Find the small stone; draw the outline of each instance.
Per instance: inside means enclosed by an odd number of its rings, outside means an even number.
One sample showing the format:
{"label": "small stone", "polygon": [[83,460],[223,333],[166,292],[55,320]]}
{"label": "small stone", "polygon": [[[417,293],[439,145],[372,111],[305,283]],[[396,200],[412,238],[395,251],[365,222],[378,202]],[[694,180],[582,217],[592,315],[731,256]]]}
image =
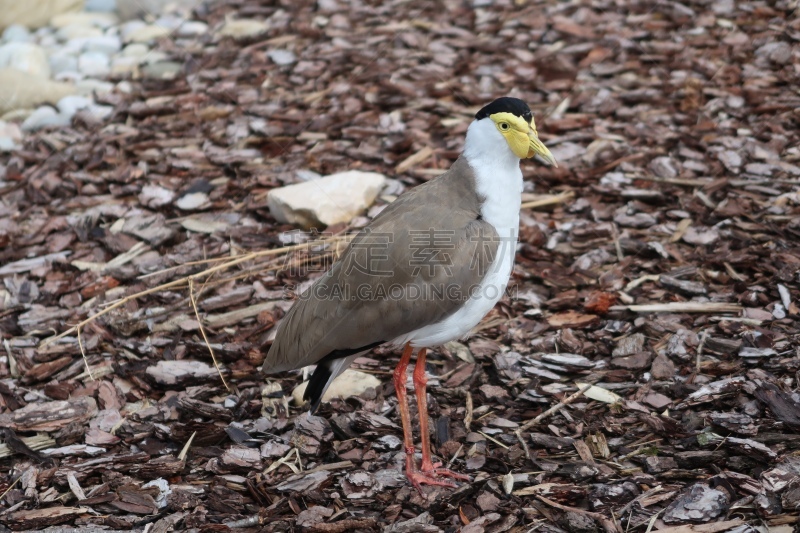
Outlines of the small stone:
{"label": "small stone", "polygon": [[0,152],[10,151],[18,147],[18,146],[22,141],[22,132],[20,128],[17,124],[0,120]]}
{"label": "small stone", "polygon": [[56,106],[62,115],[72,118],[78,110],[87,108],[93,104],[92,100],[85,96],[71,95],[60,99]]}
{"label": "small stone", "polygon": [[70,13],[64,13],[53,17],[50,21],[50,26],[57,28],[61,28],[72,25],[79,26],[105,28],[118,24],[119,20],[117,16],[112,13],[82,12],[72,12]]}
{"label": "small stone", "polygon": [[86,39],[83,46],[83,50],[86,52],[94,52],[101,53],[107,56],[113,55],[120,51],[122,45],[121,40],[118,36],[112,35],[103,35],[98,37],[91,37]]}
{"label": "small stone", "polygon": [[30,42],[32,38],[30,31],[24,26],[17,24],[12,24],[4,30],[0,39],[0,42],[8,43],[13,42]]}
{"label": "small stone", "polygon": [[296,60],[296,56],[292,51],[284,50],[274,50],[267,53],[269,57],[275,64],[280,66],[284,66],[293,64]]}
{"label": "small stone", "polygon": [[271,190],[268,197],[269,208],[274,217],[281,222],[300,225],[305,228],[330,226],[339,223],[348,222],[364,211],[372,204],[384,185],[386,178],[382,174],[358,171],[349,171],[331,175],[320,179],[291,185]]}
{"label": "small stone", "polygon": [[179,209],[186,210],[193,210],[208,208],[210,205],[209,199],[207,194],[203,192],[195,192],[193,193],[185,194],[177,200],[175,204]]}
{"label": "small stone", "polygon": [[270,25],[262,21],[250,19],[228,19],[218,31],[219,35],[236,39],[242,39],[256,36],[263,33],[268,32]]}
{"label": "small stone", "polygon": [[[374,388],[379,386],[381,382],[371,374],[349,369],[347,369],[333,381],[324,394],[322,400],[326,402],[334,398],[346,398],[352,396],[357,396],[363,393],[369,388]],[[303,395],[308,384],[307,380],[296,387],[292,393],[293,400],[296,405],[301,405],[306,402],[303,399]]]}
{"label": "small stone", "polygon": [[78,57],[78,67],[81,74],[92,77],[102,77],[107,76],[110,72],[110,63],[108,55],[98,52],[85,52]]}
{"label": "small stone", "polygon": [[206,23],[199,21],[190,21],[185,22],[178,27],[177,32],[177,36],[186,38],[189,37],[194,37],[208,33],[209,28]]}
{"label": "small stone", "polygon": [[49,127],[53,126],[60,127],[68,126],[71,122],[71,118],[61,114],[51,107],[44,106],[37,109],[22,123],[22,131],[35,131],[44,127]]}
{"label": "small stone", "polygon": [[33,43],[19,42],[11,42],[0,46],[0,68],[7,67],[19,70],[40,78],[49,78],[51,74],[49,61],[45,52],[39,45]]}
{"label": "small stone", "polygon": [[148,46],[144,44],[140,43],[131,43],[126,46],[121,52],[122,57],[128,57],[139,58],[143,57],[148,54],[150,50]]}
{"label": "small stone", "polygon": [[119,56],[112,59],[110,67],[110,73],[115,75],[138,74],[139,69],[140,59],[133,57]]}
{"label": "small stone", "polygon": [[142,43],[153,42],[161,38],[169,36],[171,32],[170,29],[162,26],[150,25],[146,25],[123,34],[125,42],[135,42]]}
{"label": "small stone", "polygon": [[70,51],[62,49],[60,49],[51,54],[49,58],[49,63],[52,77],[67,72],[78,72],[78,60],[76,55]]}
{"label": "small stone", "polygon": [[145,65],[141,70],[143,77],[150,79],[172,80],[179,76],[182,72],[183,68],[183,64],[173,61],[164,61]]}

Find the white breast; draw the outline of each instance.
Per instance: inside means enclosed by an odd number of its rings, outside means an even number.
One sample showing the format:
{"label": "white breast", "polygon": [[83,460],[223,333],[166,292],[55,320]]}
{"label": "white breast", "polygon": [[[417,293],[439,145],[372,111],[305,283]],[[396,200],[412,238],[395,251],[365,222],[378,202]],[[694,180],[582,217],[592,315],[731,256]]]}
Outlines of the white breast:
{"label": "white breast", "polygon": [[480,290],[457,311],[440,322],[428,325],[395,339],[392,344],[402,345],[409,341],[414,347],[427,347],[436,346],[466,336],[501,299],[505,291],[514,263],[518,233],[522,186],[522,174],[519,167],[519,160],[512,152],[491,121],[486,119],[472,123],[469,129],[464,154],[475,174],[478,193],[485,199],[481,209],[482,218],[494,226],[501,240],[495,259],[480,285]]}

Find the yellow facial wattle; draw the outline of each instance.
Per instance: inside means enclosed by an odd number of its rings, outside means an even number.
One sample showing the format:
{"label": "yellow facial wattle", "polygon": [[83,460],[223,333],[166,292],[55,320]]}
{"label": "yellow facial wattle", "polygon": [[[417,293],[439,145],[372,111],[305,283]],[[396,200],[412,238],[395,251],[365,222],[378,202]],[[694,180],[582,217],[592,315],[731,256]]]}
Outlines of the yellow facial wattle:
{"label": "yellow facial wattle", "polygon": [[551,153],[538,137],[538,132],[532,117],[530,124],[521,117],[508,112],[501,112],[490,115],[489,117],[495,124],[499,132],[503,135],[512,151],[515,155],[521,159],[529,158],[538,154],[547,162],[557,168],[557,164]]}

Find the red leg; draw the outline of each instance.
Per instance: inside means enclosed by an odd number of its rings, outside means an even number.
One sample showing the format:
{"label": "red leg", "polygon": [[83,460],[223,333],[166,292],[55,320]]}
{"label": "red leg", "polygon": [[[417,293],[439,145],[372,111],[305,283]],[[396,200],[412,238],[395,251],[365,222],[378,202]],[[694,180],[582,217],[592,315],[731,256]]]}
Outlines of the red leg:
{"label": "red leg", "polygon": [[[443,476],[466,481],[471,479],[467,476],[455,473],[447,469],[441,467],[441,463],[434,464],[431,457],[430,436],[428,424],[429,420],[427,408],[427,393],[426,391],[427,379],[425,371],[426,355],[426,349],[422,348],[417,355],[417,359],[413,377],[420,421],[421,441],[422,458],[421,467],[421,473],[426,475],[430,478],[436,479],[436,476]],[[456,486],[453,484],[442,480],[439,484],[447,486]]]}
{"label": "red leg", "polygon": [[410,343],[406,345],[402,355],[400,361],[394,371],[394,381],[403,430],[403,435],[404,447],[406,455],[406,469],[407,475],[416,470],[414,459],[415,448],[414,447],[411,427],[410,414],[408,409],[406,385],[407,368],[409,364],[413,350]]}
{"label": "red leg", "polygon": [[[415,488],[422,494],[421,484],[438,485],[453,487],[452,483],[438,479],[435,471],[427,472],[422,472],[418,470],[414,461],[415,448],[413,442],[410,417],[407,400],[406,383],[407,368],[413,351],[411,345],[407,344],[404,350],[399,363],[394,372],[394,381],[403,429],[406,458],[406,476]],[[428,440],[425,445],[428,450],[428,463],[430,463],[430,445]],[[427,431],[427,410],[425,405],[425,423],[424,430]],[[424,369],[424,361],[425,355],[423,350],[422,356]]]}

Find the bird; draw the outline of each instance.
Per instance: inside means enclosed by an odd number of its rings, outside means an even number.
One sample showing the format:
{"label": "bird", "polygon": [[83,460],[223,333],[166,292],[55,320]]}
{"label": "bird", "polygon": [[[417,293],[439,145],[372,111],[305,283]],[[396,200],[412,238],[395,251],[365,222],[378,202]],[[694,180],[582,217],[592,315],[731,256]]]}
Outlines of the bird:
{"label": "bird", "polygon": [[[303,395],[311,404],[310,413],[317,411],[326,388],[359,356],[384,343],[403,350],[393,378],[403,432],[406,478],[422,494],[422,484],[455,487],[453,480],[466,481],[470,478],[447,469],[432,460],[428,423],[425,363],[428,349],[465,337],[502,298],[512,271],[515,257],[523,183],[520,161],[538,155],[547,163],[557,167],[556,159],[541,141],[530,108],[523,100],[505,95],[480,108],[468,127],[462,153],[445,173],[407,191],[383,209],[371,222],[361,229],[331,268],[298,296],[277,327],[275,337],[261,368],[265,375],[316,365]],[[408,367],[414,350],[418,350],[413,378],[421,435],[421,463],[417,467],[406,388]]]}

